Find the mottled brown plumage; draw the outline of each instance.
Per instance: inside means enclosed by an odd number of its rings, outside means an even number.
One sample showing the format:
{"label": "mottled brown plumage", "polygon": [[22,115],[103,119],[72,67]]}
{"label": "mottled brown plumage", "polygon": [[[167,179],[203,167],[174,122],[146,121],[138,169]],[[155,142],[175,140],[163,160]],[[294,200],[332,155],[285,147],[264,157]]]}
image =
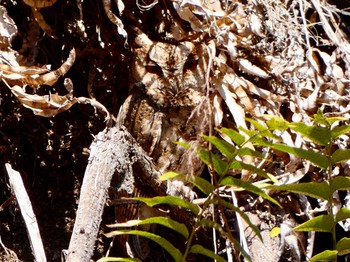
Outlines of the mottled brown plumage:
{"label": "mottled brown plumage", "polygon": [[[133,51],[134,58],[131,68],[131,75],[132,87],[129,96],[122,106],[117,119],[119,125],[124,125],[148,155],[152,157],[154,163],[160,172],[174,171],[180,174],[199,175],[202,171],[204,166],[194,150],[187,150],[174,142],[185,142],[191,145],[193,149],[203,144],[200,135],[208,132],[208,119],[206,109],[206,88],[205,73],[207,69],[204,45],[200,43],[182,42],[175,44],[151,41],[146,35],[140,33],[136,39],[136,45]],[[131,236],[127,242],[129,246],[129,255],[145,259],[150,252],[147,239]],[[176,180],[168,183],[168,194],[179,195],[189,198],[194,198],[195,194],[181,181]],[[143,205],[137,206],[123,207],[130,213],[136,213],[139,219],[156,215],[156,210],[147,208]],[[147,196],[147,192],[142,192],[142,188],[138,188],[135,193],[142,196]],[[117,211],[117,217],[123,214],[122,208]],[[148,231],[152,228],[141,228]],[[125,219],[135,219],[135,217],[129,217]],[[134,209],[132,212],[127,209]]]}
{"label": "mottled brown plumage", "polygon": [[130,93],[119,114],[119,123],[125,125],[144,150],[153,158],[155,164],[161,172],[170,171],[176,171],[181,174],[189,174],[196,175],[201,172],[203,166],[196,155],[175,144],[176,141],[186,142],[196,147],[201,140],[200,135],[207,132],[208,126],[207,116],[203,110],[206,93],[205,73],[207,69],[204,45],[200,43],[182,42],[174,44],[159,42],[153,42],[141,33],[136,39],[137,45],[134,49],[134,62],[132,66],[132,80],[133,86]]}

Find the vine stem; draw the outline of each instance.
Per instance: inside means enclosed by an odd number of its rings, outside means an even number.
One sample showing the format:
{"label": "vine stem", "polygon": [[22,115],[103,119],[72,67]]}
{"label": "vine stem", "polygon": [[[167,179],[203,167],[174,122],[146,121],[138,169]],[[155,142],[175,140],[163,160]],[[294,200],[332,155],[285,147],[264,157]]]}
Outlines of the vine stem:
{"label": "vine stem", "polygon": [[[230,241],[234,247],[234,252],[236,257],[240,262],[239,256],[237,253],[237,248],[236,248],[234,239],[229,227],[228,221],[224,213],[223,208],[221,204],[221,200],[219,186],[216,173],[214,169],[214,165],[212,159],[212,145],[209,141],[208,147],[210,167],[209,171],[213,182],[215,187],[215,194],[217,198],[218,202],[218,207],[223,219],[225,228],[227,232]],[[208,67],[206,78],[207,94],[206,96],[208,105],[209,125],[209,136],[213,135],[212,119],[213,117],[212,109],[210,101],[210,87],[209,89],[210,84],[209,80],[210,74],[210,69],[212,66],[213,61],[213,57],[212,50],[207,45],[207,51],[209,56]],[[212,193],[207,199],[204,204],[202,210],[198,216],[195,224],[188,239],[185,252],[182,261],[185,262],[188,254],[190,250],[191,244],[196,231],[199,227],[201,219],[205,211],[209,206],[212,201],[213,195]],[[215,215],[214,217],[215,212],[213,212],[213,218],[215,221]],[[213,243],[214,246],[216,243]]]}
{"label": "vine stem", "polygon": [[[329,165],[327,169],[327,181],[329,185],[331,183],[332,175],[332,164],[331,153],[333,141],[332,139],[327,148],[327,152],[329,161]],[[334,219],[333,204],[333,192],[330,193],[328,200],[328,214],[331,214],[333,218]],[[335,250],[337,241],[336,240],[336,222],[335,219],[333,224],[332,231],[332,242],[333,250]],[[337,255],[335,258],[335,262],[337,262]]]}

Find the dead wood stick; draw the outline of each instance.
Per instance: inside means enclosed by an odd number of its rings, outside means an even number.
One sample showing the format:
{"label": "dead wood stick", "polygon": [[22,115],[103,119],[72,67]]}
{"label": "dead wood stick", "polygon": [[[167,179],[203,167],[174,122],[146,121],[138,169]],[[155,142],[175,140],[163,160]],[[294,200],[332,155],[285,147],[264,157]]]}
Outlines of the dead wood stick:
{"label": "dead wood stick", "polygon": [[[140,183],[145,183],[155,191],[158,195],[165,195],[166,191],[157,180],[159,173],[153,165],[151,160],[141,148],[137,144],[130,134],[123,128],[114,127],[108,128],[98,134],[94,142],[91,144],[89,162],[87,167],[85,173],[81,190],[79,204],[73,231],[68,250],[66,253],[66,261],[71,262],[88,262],[93,254],[94,246],[100,225],[108,191],[113,175],[115,175],[118,182],[118,189],[124,190],[128,193],[132,194],[135,186],[135,179]],[[133,172],[137,172],[135,176]]]}
{"label": "dead wood stick", "polygon": [[46,258],[43,245],[41,240],[40,233],[35,214],[34,214],[32,206],[29,198],[23,183],[20,173],[12,168],[12,166],[7,162],[5,165],[8,175],[12,190],[13,190],[17,200],[23,218],[25,222],[29,237],[33,254],[37,262],[47,262]]}

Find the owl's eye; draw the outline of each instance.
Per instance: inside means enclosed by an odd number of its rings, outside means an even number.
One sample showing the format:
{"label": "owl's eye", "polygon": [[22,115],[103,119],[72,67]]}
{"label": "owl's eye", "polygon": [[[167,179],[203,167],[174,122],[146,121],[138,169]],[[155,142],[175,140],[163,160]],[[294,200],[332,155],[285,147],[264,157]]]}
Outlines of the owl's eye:
{"label": "owl's eye", "polygon": [[156,74],[159,76],[163,75],[163,73],[161,67],[155,63],[150,63],[152,62],[148,63],[146,66],[146,69],[149,73]]}
{"label": "owl's eye", "polygon": [[189,71],[193,71],[197,66],[198,62],[198,58],[193,55],[190,55],[187,59],[184,66],[184,71],[191,70]]}

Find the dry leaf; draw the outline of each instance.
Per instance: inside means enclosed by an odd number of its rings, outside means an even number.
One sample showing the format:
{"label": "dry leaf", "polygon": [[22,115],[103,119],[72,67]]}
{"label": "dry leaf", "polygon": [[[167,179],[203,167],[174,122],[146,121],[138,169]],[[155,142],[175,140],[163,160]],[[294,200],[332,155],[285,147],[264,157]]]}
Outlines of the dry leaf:
{"label": "dry leaf", "polygon": [[12,92],[23,105],[28,108],[32,110],[34,114],[46,117],[51,117],[59,113],[67,110],[77,102],[73,97],[69,94],[65,96],[60,96],[56,94],[45,95],[43,96],[27,94],[20,86],[16,85],[14,87],[9,87]]}
{"label": "dry leaf", "polygon": [[42,8],[49,7],[56,3],[58,1],[56,0],[23,0],[24,3],[34,8]]}
{"label": "dry leaf", "polygon": [[12,41],[17,34],[17,27],[15,23],[12,18],[8,16],[6,8],[0,5],[0,48],[3,47],[8,47],[10,46]]}

